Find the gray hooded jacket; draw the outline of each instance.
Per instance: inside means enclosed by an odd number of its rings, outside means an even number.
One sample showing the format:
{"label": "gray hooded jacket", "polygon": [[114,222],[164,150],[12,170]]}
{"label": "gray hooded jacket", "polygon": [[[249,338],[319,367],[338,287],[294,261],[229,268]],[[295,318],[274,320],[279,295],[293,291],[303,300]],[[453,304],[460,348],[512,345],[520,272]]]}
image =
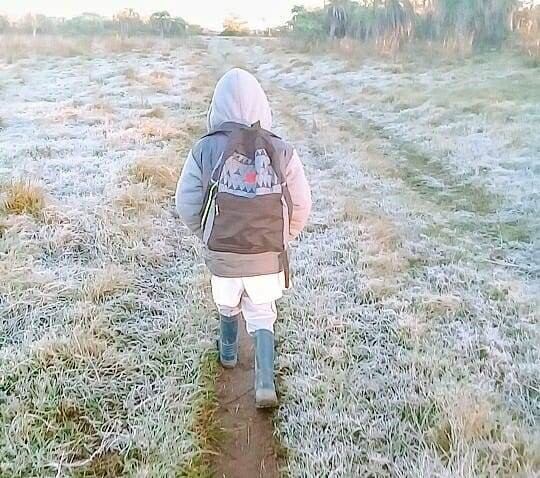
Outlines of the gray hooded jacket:
{"label": "gray hooded jacket", "polygon": [[[217,83],[207,117],[207,126],[209,131],[215,130],[225,123],[237,123],[250,126],[259,120],[263,129],[272,130],[272,113],[266,96],[261,86],[254,76],[238,67],[227,72]],[[189,153],[179,180],[176,193],[176,208],[179,215],[188,228],[202,240],[201,215],[203,205],[211,174],[226,146],[227,136],[221,132],[203,138],[197,142]],[[305,226],[311,209],[311,192],[301,162],[295,150],[289,144],[276,137],[273,145],[278,154],[282,155],[286,181],[292,205],[292,211],[287,226],[289,240],[295,238]],[[247,254],[228,253],[211,251],[205,248],[205,262],[214,275],[222,277],[246,277],[276,273],[282,271],[282,265],[275,253]]]}

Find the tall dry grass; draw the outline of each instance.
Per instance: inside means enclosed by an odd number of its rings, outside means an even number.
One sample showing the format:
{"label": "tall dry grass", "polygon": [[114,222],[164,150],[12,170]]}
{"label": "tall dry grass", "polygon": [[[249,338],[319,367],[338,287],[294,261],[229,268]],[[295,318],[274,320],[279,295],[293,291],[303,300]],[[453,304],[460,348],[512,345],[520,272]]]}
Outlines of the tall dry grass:
{"label": "tall dry grass", "polygon": [[166,52],[184,45],[181,40],[175,39],[161,39],[157,37],[143,37],[121,38],[113,35],[109,36],[85,36],[39,35],[35,36],[22,34],[4,33],[0,35],[0,59],[9,64],[13,63],[21,59],[33,56],[48,56],[71,57],[95,55],[99,56],[133,51],[146,52],[155,49]]}

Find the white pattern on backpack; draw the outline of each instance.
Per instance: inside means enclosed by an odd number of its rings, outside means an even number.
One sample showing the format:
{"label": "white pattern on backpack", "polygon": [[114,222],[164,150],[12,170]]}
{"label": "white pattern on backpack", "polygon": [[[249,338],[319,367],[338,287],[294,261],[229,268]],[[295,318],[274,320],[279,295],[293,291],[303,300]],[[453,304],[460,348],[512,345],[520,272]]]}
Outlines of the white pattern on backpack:
{"label": "white pattern on backpack", "polygon": [[219,182],[218,191],[229,193],[238,196],[251,198],[266,194],[281,193],[281,185],[265,149],[260,149],[255,152],[255,158],[249,158],[236,152],[228,158],[225,161]]}

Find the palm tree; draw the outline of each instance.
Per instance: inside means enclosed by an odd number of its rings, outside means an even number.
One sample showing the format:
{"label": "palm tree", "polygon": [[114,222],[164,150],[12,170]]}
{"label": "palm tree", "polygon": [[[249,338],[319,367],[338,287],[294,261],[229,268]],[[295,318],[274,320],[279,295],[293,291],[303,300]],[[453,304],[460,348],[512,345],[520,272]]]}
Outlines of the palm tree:
{"label": "palm tree", "polygon": [[411,37],[414,29],[416,13],[413,6],[409,0],[386,0],[383,11],[379,19],[379,27],[381,31],[383,39],[383,45],[395,49],[400,47],[403,41]]}
{"label": "palm tree", "polygon": [[175,35],[183,35],[187,33],[189,25],[188,24],[182,17],[174,17],[171,21],[171,33]]}
{"label": "palm tree", "polygon": [[346,0],[331,0],[327,6],[327,19],[329,26],[330,39],[343,38],[346,33],[348,16],[347,7],[349,2]]}
{"label": "palm tree", "polygon": [[499,46],[506,36],[511,26],[510,18],[517,0],[434,0],[435,21],[439,35],[445,44],[451,43],[461,50],[484,43],[494,46]]}
{"label": "palm tree", "polygon": [[150,17],[150,22],[153,28],[159,31],[161,38],[164,38],[165,34],[170,34],[173,24],[173,20],[170,15],[168,11],[160,11],[153,13]]}

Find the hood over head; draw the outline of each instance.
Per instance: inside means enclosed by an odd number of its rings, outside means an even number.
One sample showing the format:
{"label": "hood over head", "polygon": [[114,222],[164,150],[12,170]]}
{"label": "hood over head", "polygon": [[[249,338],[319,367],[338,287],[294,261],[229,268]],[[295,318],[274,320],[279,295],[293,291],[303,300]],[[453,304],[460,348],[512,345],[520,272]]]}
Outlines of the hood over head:
{"label": "hood over head", "polygon": [[250,126],[259,120],[263,129],[270,130],[272,126],[272,113],[265,92],[256,78],[248,72],[239,68],[233,68],[223,75],[216,85],[207,117],[207,126],[209,131],[217,128],[225,122],[234,122]]}

